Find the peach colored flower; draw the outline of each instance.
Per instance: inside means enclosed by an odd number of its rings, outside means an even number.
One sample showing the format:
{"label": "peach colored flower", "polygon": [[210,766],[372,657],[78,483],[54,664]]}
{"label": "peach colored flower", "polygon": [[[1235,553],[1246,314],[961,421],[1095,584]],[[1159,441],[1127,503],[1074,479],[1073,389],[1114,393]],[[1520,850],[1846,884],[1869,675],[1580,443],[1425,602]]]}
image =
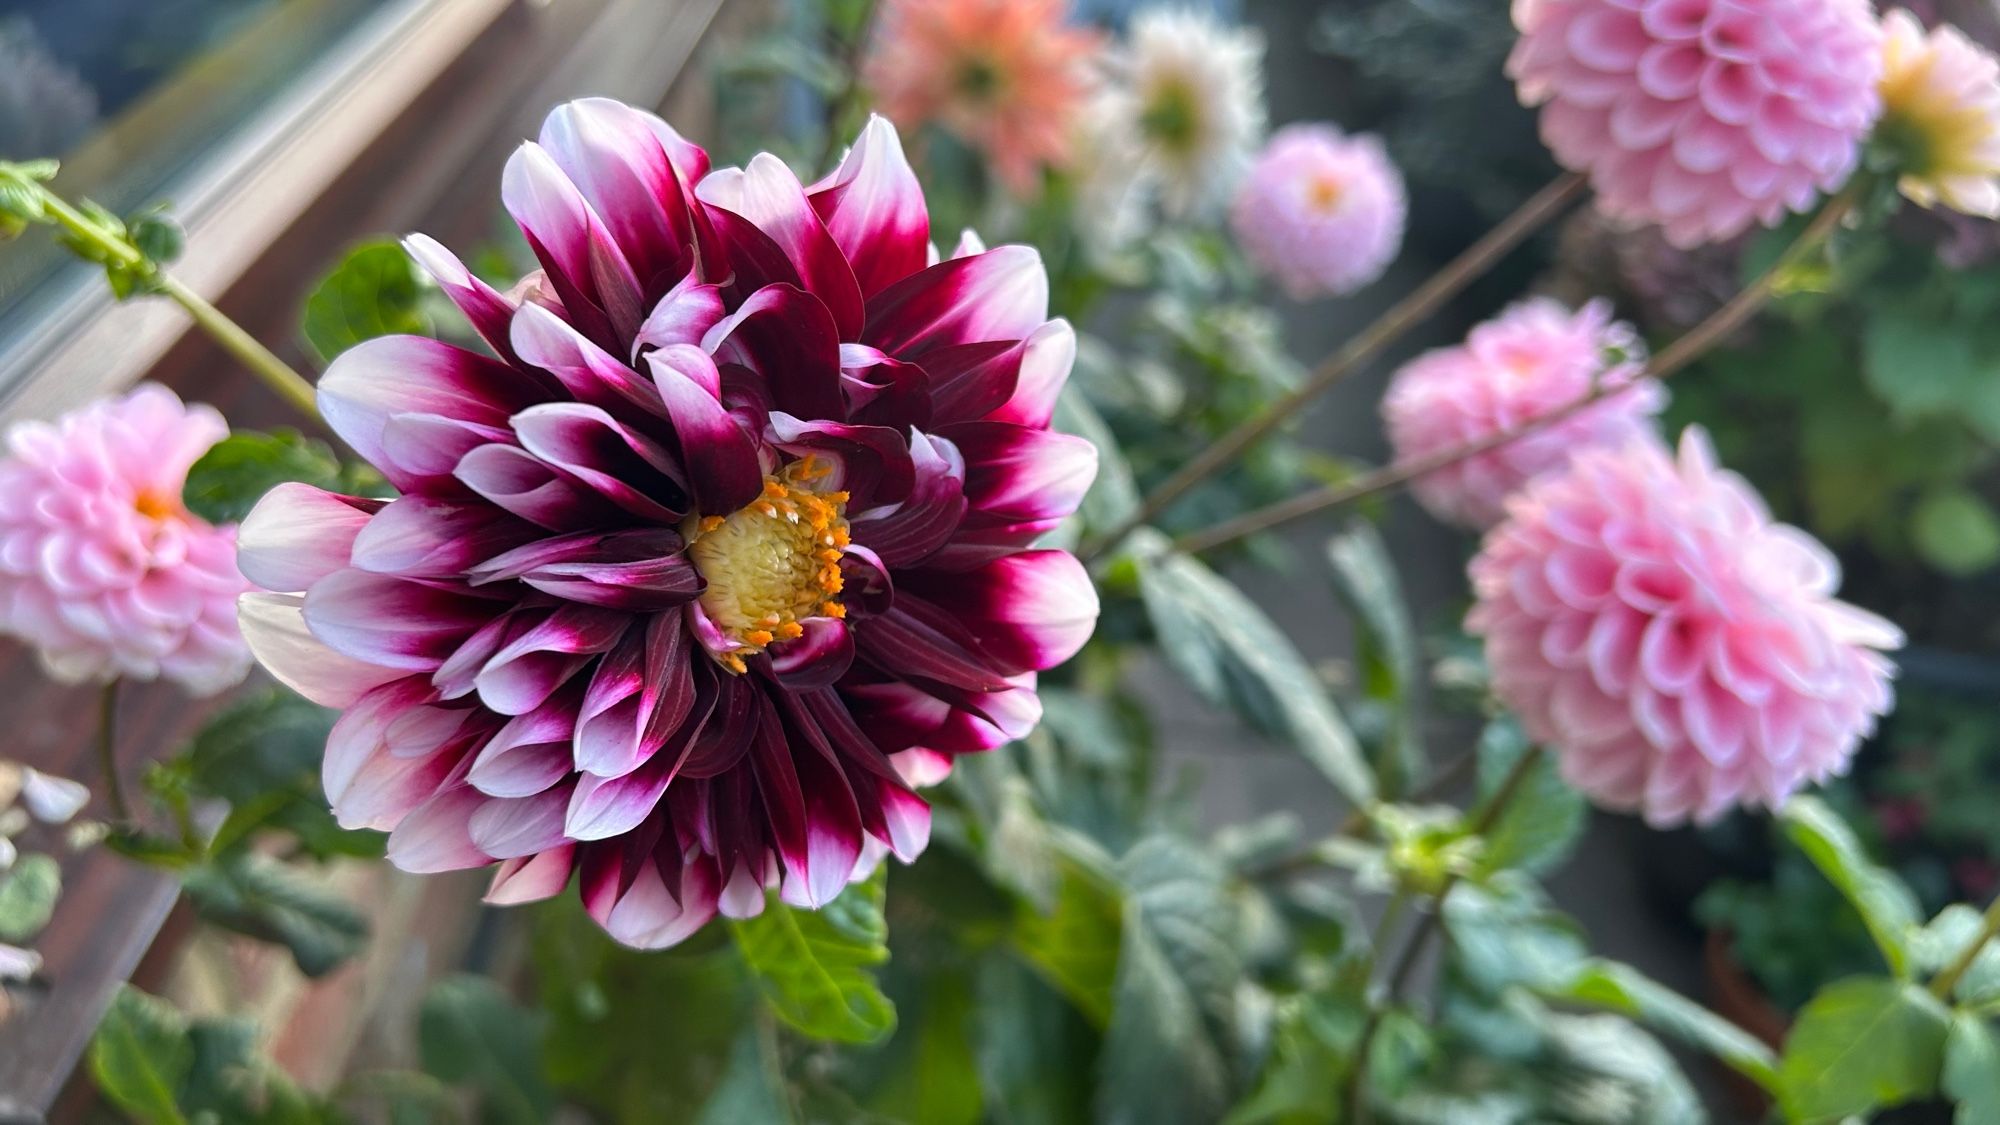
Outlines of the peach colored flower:
{"label": "peach colored flower", "polygon": [[997,178],[1014,194],[1032,193],[1041,166],[1063,166],[1070,158],[1074,120],[1090,89],[1089,62],[1102,45],[1097,32],[1066,25],[1064,0],[885,0],[863,74],[883,113],[907,129],[934,123],[984,152]]}
{"label": "peach colored flower", "polygon": [[1898,9],[1885,17],[1884,73],[1880,89],[1885,109],[1877,132],[1902,158],[1899,186],[1903,194],[1927,208],[1941,203],[1968,214],[1992,218],[2000,215],[2000,61],[1953,26],[1941,26],[1927,32],[1912,13]]}

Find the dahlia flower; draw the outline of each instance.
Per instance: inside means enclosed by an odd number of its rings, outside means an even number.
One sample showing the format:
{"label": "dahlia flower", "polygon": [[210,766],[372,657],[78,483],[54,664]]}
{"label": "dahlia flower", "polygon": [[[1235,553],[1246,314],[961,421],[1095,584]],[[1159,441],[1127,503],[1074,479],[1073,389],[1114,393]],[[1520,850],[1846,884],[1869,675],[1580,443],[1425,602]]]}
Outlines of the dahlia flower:
{"label": "dahlia flower", "polygon": [[998,179],[1016,195],[1032,192],[1041,166],[1063,166],[1069,160],[1072,125],[1090,89],[1089,64],[1100,48],[1100,35],[1088,29],[1066,26],[1064,0],[885,0],[863,73],[883,113],[906,127],[935,122],[986,154]]}
{"label": "dahlia flower", "polygon": [[1031,545],[1075,509],[1095,470],[1095,449],[1047,427],[1075,349],[1070,326],[1046,317],[1047,278],[1033,249],[1009,245],[929,265],[926,202],[887,120],[873,119],[833,175],[805,187],[771,154],[724,171],[655,116],[598,98],[560,107],[507,164],[501,194],[543,266],[543,277],[511,299],[476,279],[442,246],[418,236],[408,246],[494,349],[497,359],[421,337],[371,340],[339,356],[319,385],[326,421],[403,493],[387,504],[290,484],[273,491],[244,523],[240,560],[246,575],[274,592],[244,598],[245,631],[264,666],[308,697],[343,710],[324,757],[324,785],[341,824],[389,830],[388,858],[416,873],[498,864],[488,900],[507,904],[554,895],[576,874],[586,908],[619,941],[651,948],[679,942],[715,915],[755,915],[773,886],[791,904],[824,905],[888,851],[907,861],[925,846],[930,812],[911,784],[940,777],[955,756],[1021,737],[1039,718],[1035,673],[1069,658],[1092,632],[1098,601],[1073,557]]}
{"label": "dahlia flower", "polygon": [[1953,26],[1940,26],[1927,33],[1912,13],[1898,9],[1884,17],[1884,70],[1880,87],[1883,111],[1878,133],[1899,157],[1899,188],[1907,197],[1928,208],[1940,202],[1959,211],[1989,218],[2000,217],[2000,61]]}
{"label": "dahlia flower", "polygon": [[1773,225],[1789,210],[1807,210],[1818,193],[1837,189],[1856,168],[1861,143],[1878,115],[1881,33],[1867,0],[1769,0],[1748,4],[1725,0],[1514,0],[1514,20],[1521,34],[1506,64],[1524,104],[1541,107],[1542,138],[1565,167],[1589,174],[1600,208],[1616,219],[1662,225],[1671,242],[1684,247],[1731,237],[1755,222]]}
{"label": "dahlia flower", "polygon": [[1157,195],[1166,212],[1177,217],[1194,216],[1227,199],[1250,160],[1265,128],[1262,69],[1263,39],[1254,30],[1228,26],[1209,15],[1176,8],[1151,8],[1136,14],[1129,24],[1126,43],[1107,62],[1114,80],[1092,112],[1118,122],[1129,138],[1121,147],[1130,150],[1132,173]]}
{"label": "dahlia flower", "polygon": [[1483,639],[1495,693],[1519,716],[1528,735],[1554,752],[1563,778],[1606,808],[1639,811],[1655,826],[1708,821],[1735,805],[1776,807],[1798,789],[1844,771],[1859,742],[1892,705],[1893,664],[1879,651],[1899,647],[1903,637],[1891,623],[1836,599],[1838,564],[1818,542],[1796,528],[1776,523],[1744,480],[1718,466],[1704,434],[1692,428],[1682,435],[1678,459],[1657,440],[1580,452],[1566,470],[1541,476],[1509,501],[1507,519],[1493,530],[1469,568],[1477,600],[1466,626]]}
{"label": "dahlia flower", "polygon": [[1379,277],[1400,248],[1408,204],[1402,178],[1376,137],[1347,137],[1331,125],[1298,124],[1285,127],[1274,134],[1249,171],[1233,202],[1231,217],[1235,238],[1258,269],[1274,277],[1294,300],[1351,293]]}
{"label": "dahlia flower", "polygon": [[50,676],[65,682],[168,679],[201,696],[240,682],[251,662],[235,621],[235,598],[248,587],[234,564],[234,528],[212,526],[189,512],[180,500],[189,468],[229,431],[221,415],[208,406],[188,406],[163,386],[148,383],[119,398],[96,401],[54,422],[20,422],[7,434],[7,454],[0,462],[0,631],[32,645]]}
{"label": "dahlia flower", "polygon": [[1500,447],[1419,477],[1410,486],[1418,501],[1440,520],[1476,529],[1488,528],[1502,517],[1504,501],[1530,479],[1564,464],[1580,449],[1620,445],[1654,433],[1654,416],[1666,405],[1666,391],[1658,381],[1643,378],[1644,348],[1632,327],[1613,320],[1608,301],[1593,300],[1574,313],[1553,299],[1537,298],[1516,303],[1495,318],[1474,328],[1462,345],[1433,350],[1408,363],[1394,375],[1381,408],[1397,460],[1413,460],[1498,434],[1582,399],[1600,386],[1632,386],[1558,423]]}

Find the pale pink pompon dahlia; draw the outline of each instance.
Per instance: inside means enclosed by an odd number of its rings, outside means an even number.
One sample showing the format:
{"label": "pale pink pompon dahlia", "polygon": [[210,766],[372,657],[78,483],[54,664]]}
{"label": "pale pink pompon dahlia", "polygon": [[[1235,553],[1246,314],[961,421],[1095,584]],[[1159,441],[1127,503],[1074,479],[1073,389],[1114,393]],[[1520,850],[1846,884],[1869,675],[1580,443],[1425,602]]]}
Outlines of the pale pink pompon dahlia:
{"label": "pale pink pompon dahlia", "polygon": [[1253,263],[1296,300],[1348,294],[1375,280],[1397,255],[1404,232],[1407,204],[1403,180],[1376,137],[1348,137],[1331,125],[1297,124],[1276,132],[1252,165],[1232,204],[1231,219],[1235,238]]}
{"label": "pale pink pompon dahlia", "polygon": [[420,337],[375,339],[342,354],[319,385],[325,419],[403,494],[386,504],[291,485],[272,492],[244,524],[241,565],[273,594],[246,597],[242,614],[253,649],[277,678],[344,713],[326,749],[324,783],[341,823],[389,830],[388,858],[408,871],[499,865],[489,899],[512,903],[555,895],[576,875],[587,909],[621,942],[655,948],[682,940],[716,914],[754,915],[772,886],[790,903],[824,905],[889,850],[907,861],[925,846],[930,810],[910,786],[942,776],[952,757],[1020,737],[1039,720],[1035,673],[1068,659],[1092,633],[1098,600],[1074,557],[1031,545],[1073,511],[1094,474],[1095,449],[1047,427],[1075,350],[1069,325],[1047,318],[1047,277],[1033,249],[1010,245],[928,266],[927,206],[888,121],[873,119],[835,172],[808,188],[771,154],[723,171],[656,117],[615,102],[589,99],[560,107],[507,164],[501,194],[545,269],[518,304],[477,280],[440,245],[418,236],[408,245],[485,338],[497,359]]}
{"label": "pale pink pompon dahlia", "polygon": [[1470,570],[1477,601],[1466,625],[1484,640],[1495,692],[1520,718],[1528,735],[1555,754],[1564,778],[1605,808],[1640,811],[1655,826],[1709,821],[1734,805],[1776,807],[1799,788],[1844,771],[1859,742],[1892,705],[1892,664],[1881,652],[1903,642],[1893,624],[1836,599],[1838,566],[1821,545],[1796,528],[1774,523],[1747,483],[1718,466],[1704,434],[1692,428],[1682,436],[1678,459],[1657,440],[1581,452],[1566,470],[1540,477],[1508,503],[1508,518],[1491,532]]}
{"label": "pale pink pompon dahlia", "polygon": [[1818,193],[1837,189],[1858,165],[1859,147],[1880,112],[1877,82],[1882,72],[1881,33],[1868,0],[1514,0],[1514,20],[1521,34],[1507,64],[1524,104],[1541,106],[1541,134],[1563,166],[1589,174],[1600,208],[1617,219],[1660,224],[1669,240],[1682,247],[1728,238],[1756,222],[1772,225],[1788,210],[1807,210]]}
{"label": "pale pink pompon dahlia", "polygon": [[1418,501],[1439,520],[1482,530],[1501,519],[1505,499],[1534,477],[1565,464],[1578,449],[1620,445],[1655,432],[1654,416],[1666,405],[1666,389],[1656,380],[1641,378],[1645,349],[1631,326],[1613,320],[1608,302],[1596,300],[1573,312],[1552,299],[1538,298],[1516,303],[1494,319],[1475,327],[1461,345],[1433,350],[1404,365],[1393,377],[1381,408],[1397,461],[1408,462],[1498,434],[1581,400],[1599,386],[1631,387],[1545,429],[1415,479],[1411,487]]}
{"label": "pale pink pompon dahlia", "polygon": [[213,526],[188,512],[181,498],[189,467],[229,431],[221,415],[208,406],[187,406],[162,385],[146,384],[119,398],[96,401],[55,421],[18,423],[7,435],[7,454],[0,462],[0,630],[33,646],[51,675],[64,682],[169,679],[196,694],[211,694],[242,680],[251,659],[236,625],[236,596],[249,587],[236,568],[234,528]]}

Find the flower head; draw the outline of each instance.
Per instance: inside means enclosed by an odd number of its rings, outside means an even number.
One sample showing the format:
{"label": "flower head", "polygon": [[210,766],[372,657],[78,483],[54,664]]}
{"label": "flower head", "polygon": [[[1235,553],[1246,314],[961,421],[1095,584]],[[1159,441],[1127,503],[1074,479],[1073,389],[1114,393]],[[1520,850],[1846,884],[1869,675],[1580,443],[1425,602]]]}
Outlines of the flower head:
{"label": "flower head", "polygon": [[1047,278],[1033,249],[962,242],[964,255],[930,266],[926,204],[889,122],[873,119],[835,173],[806,187],[773,155],[710,173],[706,154],[650,114],[598,98],[561,106],[508,164],[501,193],[543,265],[543,278],[510,297],[482,284],[436,242],[414,237],[409,247],[492,346],[497,359],[419,337],[371,340],[340,356],[319,384],[327,421],[403,493],[386,504],[289,485],[273,491],[243,525],[242,567],[273,593],[244,599],[246,635],[274,675],[343,714],[327,747],[324,784],[342,823],[390,830],[389,859],[412,872],[500,864],[489,898],[510,903],[557,894],[575,874],[587,909],[620,941],[653,948],[682,940],[716,914],[754,915],[772,886],[789,902],[822,905],[889,851],[907,860],[925,846],[930,811],[910,785],[940,777],[955,756],[1021,737],[1039,718],[1035,673],[1067,659],[1091,634],[1098,606],[1088,578],[1070,554],[1031,545],[1075,509],[1096,468],[1093,447],[1047,428],[1075,349],[1069,325],[1047,319]]}
{"label": "flower head", "polygon": [[1858,165],[1859,147],[1879,113],[1880,31],[1867,0],[1769,0],[1748,4],[1725,0],[1514,0],[1514,18],[1521,35],[1507,63],[1524,104],[1541,106],[1541,134],[1562,165],[1589,174],[1601,209],[1617,219],[1661,225],[1675,245],[1687,246],[1726,238],[1757,222],[1772,225],[1788,210],[1805,211],[1819,192],[1837,189]]}
{"label": "flower head", "polygon": [[1168,7],[1145,9],[1132,18],[1124,45],[1109,62],[1114,81],[1093,112],[1118,122],[1126,134],[1130,173],[1158,196],[1166,211],[1179,218],[1197,214],[1225,201],[1246,168],[1265,127],[1262,68],[1263,40],[1254,30],[1227,26],[1211,15]]}
{"label": "flower head", "polygon": [[1704,434],[1685,432],[1677,458],[1656,440],[1581,452],[1566,470],[1540,477],[1509,502],[1507,519],[1492,531],[1470,569],[1477,601],[1466,625],[1483,638],[1495,692],[1520,718],[1529,736],[1556,754],[1563,777],[1605,808],[1640,811],[1656,826],[1711,820],[1733,805],[1775,807],[1800,788],[1844,771],[1859,742],[1892,705],[1892,663],[1878,651],[1900,646],[1902,634],[1885,620],[1837,600],[1838,566],[1824,547],[1796,528],[1774,523],[1750,486],[1717,465]]}
{"label": "flower head", "polygon": [[0,462],[0,630],[33,645],[50,675],[66,682],[169,678],[197,695],[217,692],[242,680],[251,659],[235,624],[235,597],[248,587],[234,564],[234,528],[212,526],[183,507],[181,497],[189,467],[229,431],[221,415],[207,406],[187,406],[162,385],[146,384],[119,398],[99,400],[53,422],[20,422],[7,435],[7,455]]}
{"label": "flower head", "polygon": [[1346,137],[1333,126],[1300,124],[1279,129],[1256,159],[1236,196],[1230,216],[1237,241],[1260,269],[1276,278],[1294,300],[1350,293],[1376,279],[1399,250],[1408,206],[1402,178],[1375,137]]}
{"label": "flower head", "polygon": [[1411,486],[1416,497],[1438,519],[1479,530],[1501,519],[1504,501],[1530,479],[1565,464],[1580,449],[1620,445],[1655,432],[1653,418],[1665,405],[1666,391],[1656,380],[1642,379],[1645,349],[1630,326],[1612,319],[1609,303],[1598,299],[1573,312],[1549,298],[1520,301],[1492,320],[1475,327],[1462,345],[1433,350],[1407,364],[1394,375],[1382,407],[1388,435],[1398,460],[1409,461],[1495,435],[1580,400],[1600,386],[1636,385],[1545,429],[1418,478]]}
{"label": "flower head", "polygon": [[1068,163],[1072,125],[1090,90],[1089,62],[1100,49],[1100,36],[1092,30],[1066,26],[1063,0],[885,0],[863,72],[884,113],[906,127],[935,122],[986,153],[999,179],[1017,194],[1032,190],[1039,167]]}
{"label": "flower head", "polygon": [[1926,31],[1911,12],[1898,9],[1884,17],[1884,67],[1880,90],[1884,109],[1877,133],[1897,156],[1901,172],[1899,187],[1905,195],[1927,208],[1941,202],[1956,210],[1989,218],[2000,217],[2000,61],[1948,24]]}

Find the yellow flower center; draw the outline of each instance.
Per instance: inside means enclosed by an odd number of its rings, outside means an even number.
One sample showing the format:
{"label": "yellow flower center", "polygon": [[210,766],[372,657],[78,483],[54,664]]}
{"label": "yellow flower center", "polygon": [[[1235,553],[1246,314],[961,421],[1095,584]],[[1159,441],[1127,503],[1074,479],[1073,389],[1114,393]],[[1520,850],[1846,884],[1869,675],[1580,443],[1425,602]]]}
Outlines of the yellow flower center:
{"label": "yellow flower center", "polygon": [[140,492],[133,498],[133,507],[140,515],[156,520],[163,520],[180,516],[185,511],[178,496],[164,494],[148,489]]}
{"label": "yellow flower center", "polygon": [[1330,213],[1336,210],[1344,194],[1344,183],[1337,177],[1329,174],[1317,177],[1308,185],[1307,198],[1310,207],[1321,213]]}
{"label": "yellow flower center", "polygon": [[843,510],[849,494],[839,491],[819,491],[812,486],[831,471],[809,455],[765,479],[760,497],[727,517],[711,515],[692,520],[686,530],[689,556],[707,585],[699,601],[710,620],[742,648],[716,656],[721,665],[738,674],[746,670],[744,657],[762,652],[772,643],[801,637],[805,618],[845,616],[838,597],[844,585],[839,562],[851,539]]}

